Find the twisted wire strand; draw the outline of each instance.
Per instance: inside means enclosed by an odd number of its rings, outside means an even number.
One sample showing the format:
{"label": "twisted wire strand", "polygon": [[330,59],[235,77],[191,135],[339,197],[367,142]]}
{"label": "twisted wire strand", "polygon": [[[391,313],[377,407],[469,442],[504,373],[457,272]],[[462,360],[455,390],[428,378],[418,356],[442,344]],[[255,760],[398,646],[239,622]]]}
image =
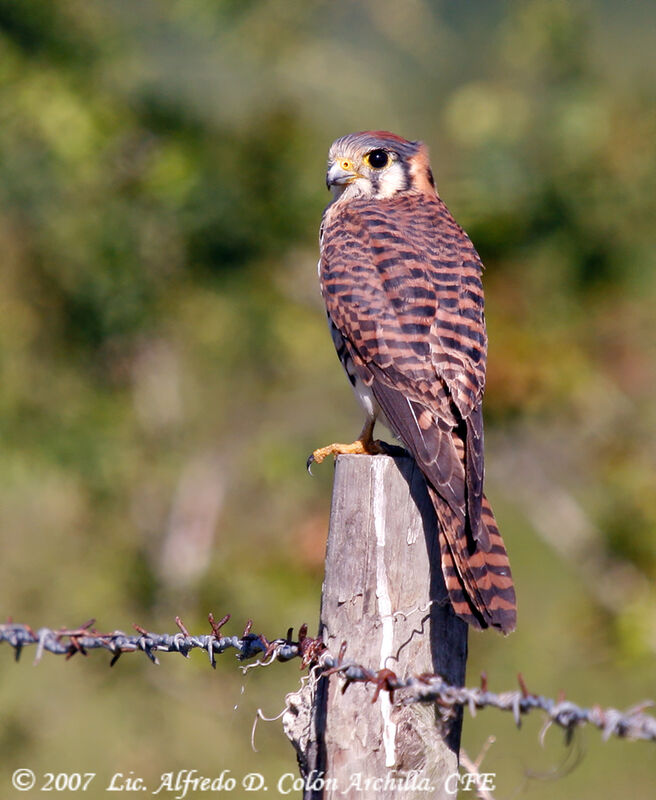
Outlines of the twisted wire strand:
{"label": "twisted wire strand", "polygon": [[605,741],[612,736],[629,739],[656,741],[656,717],[644,712],[655,704],[648,700],[624,711],[597,706],[585,708],[563,698],[556,700],[529,692],[521,675],[517,676],[520,689],[498,693],[488,691],[485,676],[480,688],[452,686],[437,674],[412,675],[401,679],[389,669],[374,670],[345,659],[347,643],[343,644],[337,657],[328,652],[322,641],[308,636],[306,625],[301,626],[296,642],[292,638],[293,629],[289,629],[286,636],[270,640],[265,635],[252,633],[250,619],[241,635],[224,636],[220,629],[229,620],[229,614],[217,623],[210,613],[211,634],[191,635],[178,616],[175,620],[180,630],[176,633],[153,633],[135,625],[138,634],[129,635],[121,631],[102,633],[93,628],[94,619],[74,629],[31,628],[27,625],[10,622],[0,625],[0,643],[4,642],[13,647],[17,661],[24,647],[36,646],[35,664],[39,662],[45,652],[70,657],[78,653],[86,655],[89,650],[104,649],[112,654],[110,665],[114,665],[123,653],[144,652],[153,663],[158,664],[158,653],[179,653],[187,658],[194,648],[205,651],[213,668],[218,655],[233,649],[240,661],[263,656],[263,664],[300,658],[302,667],[313,666],[322,676],[337,675],[344,681],[343,690],[353,683],[370,683],[375,686],[374,703],[381,691],[388,691],[393,701],[395,692],[403,692],[402,703],[436,703],[446,718],[460,707],[467,707],[473,716],[479,709],[490,707],[512,713],[516,724],[520,726],[522,716],[539,709],[547,716],[547,725],[554,724],[571,734],[576,727],[587,724],[599,728]]}

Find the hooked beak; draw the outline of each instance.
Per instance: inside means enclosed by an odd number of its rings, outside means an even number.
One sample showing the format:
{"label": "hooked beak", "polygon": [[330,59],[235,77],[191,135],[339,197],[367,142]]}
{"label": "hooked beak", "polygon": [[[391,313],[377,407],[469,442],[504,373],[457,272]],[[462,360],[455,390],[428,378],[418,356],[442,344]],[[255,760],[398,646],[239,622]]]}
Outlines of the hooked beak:
{"label": "hooked beak", "polygon": [[330,166],[326,175],[326,185],[329,190],[333,186],[340,186],[347,185],[361,176],[354,170],[352,163],[344,159],[339,159]]}

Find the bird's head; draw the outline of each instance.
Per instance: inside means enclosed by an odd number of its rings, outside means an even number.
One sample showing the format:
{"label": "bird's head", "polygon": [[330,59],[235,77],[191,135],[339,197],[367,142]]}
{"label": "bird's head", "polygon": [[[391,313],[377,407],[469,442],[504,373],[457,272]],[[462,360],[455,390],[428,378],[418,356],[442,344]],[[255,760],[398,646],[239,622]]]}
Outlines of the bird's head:
{"label": "bird's head", "polygon": [[367,131],[346,135],[336,140],[330,148],[326,178],[327,187],[332,191],[334,199],[372,198],[377,199],[387,198],[404,191],[418,191],[435,195],[433,175],[430,168],[427,149],[422,142],[406,140],[392,133],[383,131]]}

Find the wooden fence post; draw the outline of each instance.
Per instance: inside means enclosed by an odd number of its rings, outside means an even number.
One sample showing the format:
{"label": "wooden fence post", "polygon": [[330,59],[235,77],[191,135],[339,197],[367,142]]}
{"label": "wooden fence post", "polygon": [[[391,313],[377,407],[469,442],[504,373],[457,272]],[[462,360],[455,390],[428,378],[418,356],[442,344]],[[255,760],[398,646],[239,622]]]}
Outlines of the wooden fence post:
{"label": "wooden fence post", "polygon": [[[347,642],[346,658],[375,669],[387,667],[400,676],[436,671],[455,686],[464,684],[467,650],[467,625],[455,616],[447,599],[440,566],[436,519],[423,476],[410,457],[370,456],[339,456],[336,463],[320,621],[321,634],[331,653],[337,654],[343,641]],[[388,693],[382,692],[376,703],[372,703],[374,686],[355,683],[342,695],[339,676],[330,675],[290,698],[290,709],[284,721],[286,731],[298,750],[302,776],[306,778],[304,797],[312,800],[337,798],[454,797],[444,792],[444,780],[457,770],[462,716],[442,730],[434,707],[392,704]]]}

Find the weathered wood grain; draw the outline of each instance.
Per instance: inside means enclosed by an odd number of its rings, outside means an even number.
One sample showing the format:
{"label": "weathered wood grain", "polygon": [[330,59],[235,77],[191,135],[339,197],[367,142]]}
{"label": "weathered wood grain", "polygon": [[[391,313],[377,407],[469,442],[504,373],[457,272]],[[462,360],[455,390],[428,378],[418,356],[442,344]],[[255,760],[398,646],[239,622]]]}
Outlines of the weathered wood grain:
{"label": "weathered wood grain", "polygon": [[[339,456],[336,464],[321,611],[321,632],[330,652],[337,654],[343,641],[348,643],[346,657],[373,668],[387,667],[400,676],[425,672],[439,672],[451,683],[463,685],[467,652],[467,626],[453,612],[447,598],[440,568],[436,518],[421,474],[411,457],[369,456]],[[373,705],[373,686],[355,683],[342,695],[339,677],[333,675],[321,680],[312,701],[311,722],[302,751],[302,772],[328,779],[325,785],[308,781],[307,798],[338,798],[447,797],[442,790],[444,779],[457,768],[461,722],[459,718],[446,732],[438,725],[434,708],[393,705],[385,691]],[[389,781],[416,772],[415,785],[430,783],[433,791],[403,791]]]}

